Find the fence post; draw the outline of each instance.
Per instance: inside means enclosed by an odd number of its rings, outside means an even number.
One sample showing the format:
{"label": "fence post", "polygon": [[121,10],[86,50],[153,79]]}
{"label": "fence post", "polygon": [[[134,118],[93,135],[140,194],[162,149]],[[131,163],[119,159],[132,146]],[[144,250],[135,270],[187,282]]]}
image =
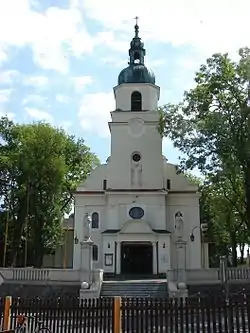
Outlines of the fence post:
{"label": "fence post", "polygon": [[11,313],[12,297],[10,296],[6,296],[5,299],[4,304],[4,308],[3,325],[3,330],[10,330],[10,323]]}
{"label": "fence post", "polygon": [[114,302],[114,333],[120,333],[121,331],[121,297],[115,297]]}

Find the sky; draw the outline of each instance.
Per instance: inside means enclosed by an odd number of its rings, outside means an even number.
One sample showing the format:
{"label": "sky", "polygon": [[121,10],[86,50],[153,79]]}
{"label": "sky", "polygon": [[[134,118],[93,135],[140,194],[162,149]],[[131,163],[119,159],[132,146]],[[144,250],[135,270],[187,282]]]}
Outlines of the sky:
{"label": "sky", "polygon": [[[239,48],[250,44],[249,25],[250,0],[173,0],[135,1],[91,0],[0,0],[0,116],[6,114],[15,121],[25,123],[44,120],[56,126],[61,126],[69,133],[84,138],[87,145],[104,161],[109,155],[110,136],[107,123],[110,119],[110,111],[114,110],[114,102],[113,87],[117,85],[118,74],[127,65],[129,44],[134,34],[135,16],[139,16],[140,35],[147,51],[146,65],[154,71],[156,76],[156,83],[161,89],[160,105],[170,102],[180,102],[184,91],[190,89],[193,85],[194,74],[202,63],[215,52],[227,52],[234,58]],[[163,152],[170,162],[177,163],[179,154],[168,139],[164,139]]]}

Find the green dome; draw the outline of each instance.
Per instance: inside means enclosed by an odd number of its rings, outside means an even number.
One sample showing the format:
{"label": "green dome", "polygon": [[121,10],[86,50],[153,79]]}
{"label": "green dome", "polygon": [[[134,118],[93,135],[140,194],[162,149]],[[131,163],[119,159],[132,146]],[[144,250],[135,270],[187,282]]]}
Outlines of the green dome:
{"label": "green dome", "polygon": [[131,65],[121,71],[118,78],[118,85],[120,85],[124,83],[146,83],[155,84],[155,76],[153,72],[144,65],[142,64],[131,64]]}
{"label": "green dome", "polygon": [[139,36],[139,27],[137,23],[138,21],[138,17],[136,17],[135,34],[130,44],[129,55],[130,59],[129,60],[129,66],[121,71],[118,78],[118,85],[125,83],[149,83],[155,85],[155,76],[153,72],[145,66],[144,62],[146,53],[144,46],[144,44]]}

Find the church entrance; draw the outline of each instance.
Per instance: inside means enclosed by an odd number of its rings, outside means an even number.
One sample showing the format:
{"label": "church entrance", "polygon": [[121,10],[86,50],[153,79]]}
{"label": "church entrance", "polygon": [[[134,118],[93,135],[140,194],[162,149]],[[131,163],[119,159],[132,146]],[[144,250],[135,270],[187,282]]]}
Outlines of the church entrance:
{"label": "church entrance", "polygon": [[128,275],[153,275],[153,248],[151,242],[121,242],[121,274]]}

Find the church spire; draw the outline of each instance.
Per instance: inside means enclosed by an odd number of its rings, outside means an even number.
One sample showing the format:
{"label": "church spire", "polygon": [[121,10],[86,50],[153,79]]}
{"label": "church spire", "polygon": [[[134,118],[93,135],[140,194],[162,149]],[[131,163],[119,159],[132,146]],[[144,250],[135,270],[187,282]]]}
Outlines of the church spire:
{"label": "church spire", "polygon": [[137,15],[135,18],[136,22],[135,27],[135,37],[138,38],[139,36],[139,30],[138,21],[139,17]]}
{"label": "church spire", "polygon": [[144,45],[139,36],[139,33],[138,16],[135,17],[136,23],[134,27],[135,29],[135,35],[130,44],[129,54],[130,58],[129,65],[131,66],[135,65],[140,64],[144,65],[144,59],[146,52],[144,48]]}

